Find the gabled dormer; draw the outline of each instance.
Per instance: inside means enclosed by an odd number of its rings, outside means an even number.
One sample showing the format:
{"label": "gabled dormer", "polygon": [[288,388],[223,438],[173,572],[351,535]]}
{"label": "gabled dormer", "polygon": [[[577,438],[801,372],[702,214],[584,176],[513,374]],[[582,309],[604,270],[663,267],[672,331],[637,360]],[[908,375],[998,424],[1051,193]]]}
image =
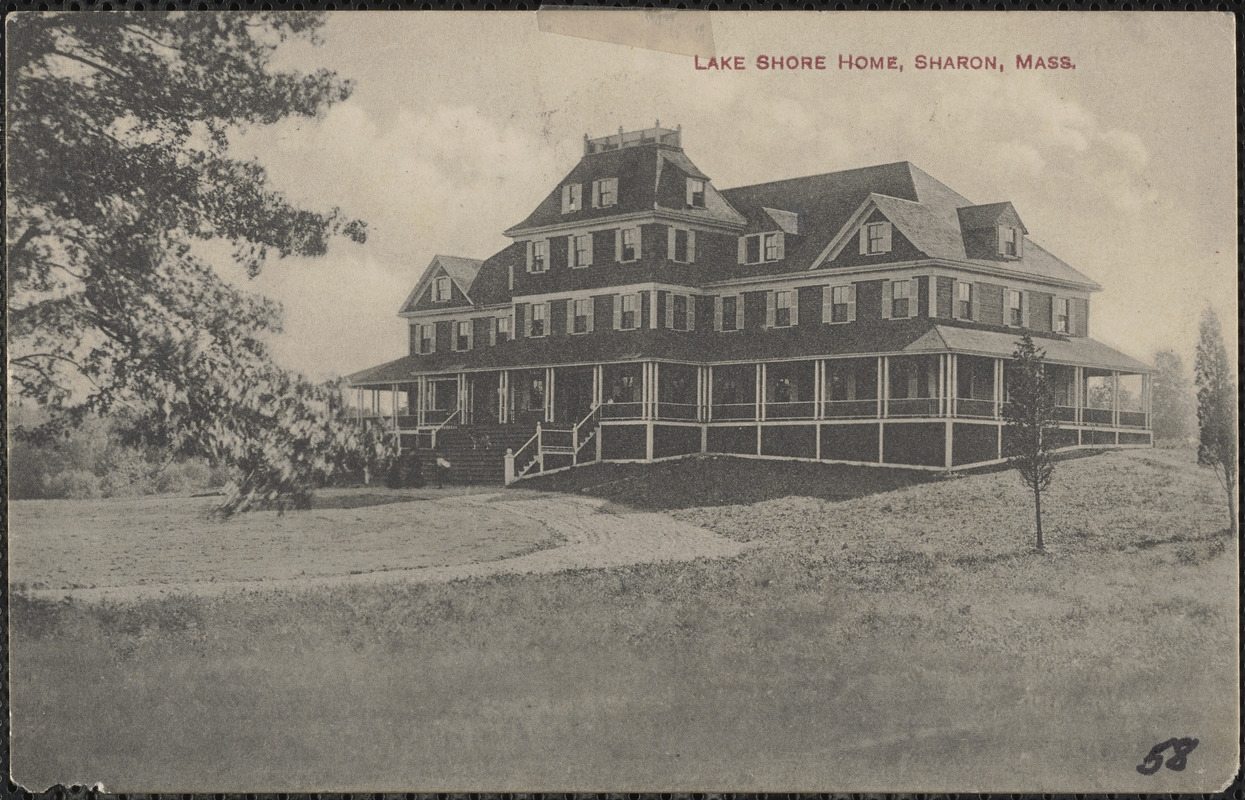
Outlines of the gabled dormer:
{"label": "gabled dormer", "polygon": [[438,255],[433,258],[414,288],[400,307],[399,315],[420,311],[431,311],[473,305],[469,292],[483,262],[479,260],[452,256]]}
{"label": "gabled dormer", "polygon": [[1010,201],[992,204],[961,207],[958,212],[967,258],[1011,261],[1024,258],[1024,237],[1028,232]]}
{"label": "gabled dormer", "polygon": [[812,268],[825,267],[837,268],[867,266],[927,257],[964,258],[964,253],[955,237],[946,235],[947,227],[930,208],[921,203],[874,193],[863,201],[813,262]]}

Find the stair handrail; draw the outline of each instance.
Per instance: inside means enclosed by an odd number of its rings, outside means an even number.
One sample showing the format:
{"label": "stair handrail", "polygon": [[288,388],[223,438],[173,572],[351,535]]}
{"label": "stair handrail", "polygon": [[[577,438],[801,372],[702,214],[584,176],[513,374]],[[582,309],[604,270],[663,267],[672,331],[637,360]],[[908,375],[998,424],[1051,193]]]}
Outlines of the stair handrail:
{"label": "stair handrail", "polygon": [[446,419],[432,429],[430,433],[430,447],[434,450],[436,447],[437,434],[443,429],[456,417],[461,413],[462,408],[456,408]]}
{"label": "stair handrail", "polygon": [[[520,448],[513,452],[512,456],[516,464],[522,464],[520,457],[522,453],[530,447],[535,445],[536,455],[540,454],[541,434],[541,425],[538,421],[536,430],[532,437],[527,440]],[[525,465],[517,471],[516,478],[525,476],[532,465],[536,464],[538,460],[534,460],[529,464]]]}
{"label": "stair handrail", "polygon": [[594,429],[599,424],[600,404],[593,404],[586,416],[572,427],[572,455],[574,463],[578,463],[578,453],[587,442],[591,440],[591,434],[581,442],[579,437],[581,428],[590,422],[594,422]]}

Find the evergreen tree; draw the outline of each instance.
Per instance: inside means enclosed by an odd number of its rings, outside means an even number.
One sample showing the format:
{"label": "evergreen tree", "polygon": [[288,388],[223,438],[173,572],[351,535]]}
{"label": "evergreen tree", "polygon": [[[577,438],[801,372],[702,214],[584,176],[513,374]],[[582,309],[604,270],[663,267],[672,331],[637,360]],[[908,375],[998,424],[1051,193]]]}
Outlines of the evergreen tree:
{"label": "evergreen tree", "polygon": [[1010,463],[1019,473],[1023,484],[1033,492],[1036,528],[1036,550],[1044,550],[1041,503],[1041,493],[1048,488],[1053,477],[1056,421],[1054,396],[1044,365],[1045,351],[1036,347],[1030,335],[1026,334],[1018,343],[1012,359],[1007,365],[1008,402],[1004,405],[1006,454]]}
{"label": "evergreen tree", "polygon": [[1230,528],[1235,533],[1238,525],[1236,500],[1238,468],[1238,432],[1236,417],[1238,395],[1235,377],[1231,372],[1219,321],[1213,309],[1208,306],[1203,313],[1200,323],[1195,369],[1195,381],[1197,388],[1197,415],[1199,430],[1198,463],[1212,468],[1227,494]]}
{"label": "evergreen tree", "polygon": [[1179,355],[1169,349],[1154,353],[1155,370],[1152,386],[1152,428],[1155,439],[1184,442],[1191,436],[1195,422],[1195,415],[1192,390]]}

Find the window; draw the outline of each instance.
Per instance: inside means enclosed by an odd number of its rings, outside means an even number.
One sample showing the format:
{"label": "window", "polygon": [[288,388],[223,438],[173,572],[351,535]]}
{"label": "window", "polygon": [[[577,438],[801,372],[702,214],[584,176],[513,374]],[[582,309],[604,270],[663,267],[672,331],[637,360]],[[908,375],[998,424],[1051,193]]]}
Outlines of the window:
{"label": "window", "polygon": [[592,234],[584,234],[571,237],[573,246],[571,253],[571,267],[583,267],[590,266],[592,262]]}
{"label": "window", "polygon": [[629,228],[627,229],[622,229],[620,235],[619,262],[627,262],[639,259],[639,228]]}
{"label": "window", "polygon": [[999,231],[999,254],[1008,257],[1015,257],[1019,256],[1019,233],[1016,228],[1005,226],[1000,226]]}
{"label": "window", "polygon": [[535,304],[530,306],[531,316],[528,335],[531,337],[541,337],[546,335],[548,331],[548,327],[549,305],[545,303]]}
{"label": "window", "polygon": [[621,296],[621,310],[619,327],[623,329],[633,329],[637,327],[639,296],[635,294],[630,294]]}
{"label": "window", "polygon": [[965,282],[957,282],[956,287],[956,293],[955,316],[961,319],[973,319],[973,307],[972,284]]}
{"label": "window", "polygon": [[685,331],[688,330],[688,309],[689,307],[688,296],[676,294],[672,296],[672,329]]}
{"label": "window", "polygon": [[1018,327],[1023,326],[1022,292],[1015,290],[1009,290],[1008,295],[1008,325]]}
{"label": "window", "polygon": [[581,210],[582,206],[582,188],[581,184],[567,184],[562,187],[562,213],[568,213]]}
{"label": "window", "polygon": [[508,341],[511,337],[511,317],[496,317],[495,338],[496,342]]}
{"label": "window", "polygon": [[669,259],[679,263],[692,263],[695,259],[695,233],[686,229],[670,228],[669,241]]}
{"label": "window", "polygon": [[774,324],[777,327],[787,327],[792,325],[792,308],[794,301],[795,292],[791,290],[776,291],[775,313]]}
{"label": "window", "polygon": [[548,269],[549,261],[549,245],[548,240],[539,240],[531,242],[531,259],[529,265],[529,271],[534,273],[543,272]]}
{"label": "window", "polygon": [[688,178],[686,184],[686,203],[688,207],[699,208],[705,207],[705,192],[706,182],[702,179],[692,178]]}
{"label": "window", "polygon": [[774,233],[766,234],[763,236],[764,245],[765,262],[779,260],[779,253],[778,234]]}
{"label": "window", "polygon": [[442,276],[435,279],[434,286],[434,301],[439,302],[447,301],[451,298],[450,277]]}
{"label": "window", "polygon": [[828,321],[832,323],[842,323],[853,321],[855,316],[855,286],[836,286],[829,288],[830,298],[830,313]]}
{"label": "window", "polygon": [[537,371],[533,371],[528,374],[528,379],[524,388],[523,395],[526,401],[526,408],[532,411],[539,410],[543,410],[545,402],[545,386],[543,374]]}
{"label": "window", "polygon": [[720,330],[725,331],[734,331],[738,329],[738,322],[739,296],[727,296],[721,298],[721,317]]}
{"label": "window", "polygon": [[897,318],[905,318],[909,316],[911,297],[911,282],[907,280],[892,281],[892,301],[891,316]]}
{"label": "window", "polygon": [[618,178],[609,178],[600,180],[594,181],[593,186],[593,206],[598,208],[612,206],[616,205],[618,201]]}
{"label": "window", "polygon": [[592,302],[591,298],[581,298],[573,301],[573,310],[572,331],[577,334],[589,332],[589,326]]}
{"label": "window", "polygon": [[420,333],[420,341],[419,352],[424,354],[435,352],[435,324],[419,325]]}
{"label": "window", "polygon": [[1067,298],[1057,298],[1053,299],[1052,310],[1052,330],[1056,332],[1065,333],[1069,332],[1069,302]]}
{"label": "window", "polygon": [[866,224],[861,232],[860,249],[860,254],[878,254],[891,252],[892,242],[892,226],[890,222],[883,221]]}
{"label": "window", "polygon": [[461,321],[456,324],[455,350],[460,351],[465,351],[471,349],[472,321]]}

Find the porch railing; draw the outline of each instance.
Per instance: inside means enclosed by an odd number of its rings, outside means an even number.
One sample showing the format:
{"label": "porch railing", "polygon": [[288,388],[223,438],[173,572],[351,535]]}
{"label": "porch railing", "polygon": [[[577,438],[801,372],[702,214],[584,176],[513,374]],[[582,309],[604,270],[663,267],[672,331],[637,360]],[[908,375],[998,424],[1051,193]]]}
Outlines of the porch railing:
{"label": "porch railing", "polygon": [[888,399],[887,404],[887,417],[925,417],[938,416],[939,398],[903,398],[901,399]]}
{"label": "porch railing", "polygon": [[877,398],[871,399],[847,400],[832,400],[824,402],[824,417],[834,419],[857,418],[873,418],[877,416],[878,403]]}
{"label": "porch railing", "polygon": [[727,403],[721,404],[715,403],[712,407],[712,417],[713,421],[726,420],[756,420],[756,403]]}
{"label": "porch railing", "polygon": [[1082,419],[1085,424],[1100,425],[1111,425],[1113,421],[1113,413],[1110,409],[1088,408],[1084,408],[1082,412]]}
{"label": "porch railing", "polygon": [[[601,406],[594,406],[584,418],[569,428],[549,426],[542,422],[538,422],[533,436],[517,451],[507,451],[505,458],[505,484],[509,485],[520,479],[548,472],[546,456],[570,457],[571,462],[568,466],[576,466],[597,461],[597,441],[600,435]],[[583,452],[590,443],[594,445],[590,459],[582,457]]]}
{"label": "porch railing", "polygon": [[422,447],[426,440],[428,449],[435,449],[437,446],[437,438],[439,433],[447,427],[451,427],[454,420],[460,416],[460,409],[456,409],[438,424],[434,426],[426,426],[422,428],[417,428],[414,433],[417,447]]}
{"label": "porch railing", "polygon": [[639,419],[642,415],[642,403],[629,401],[625,402],[608,402],[599,406],[600,417],[607,419]]}
{"label": "porch railing", "polygon": [[765,407],[767,419],[810,419],[814,416],[815,403],[811,401],[790,401],[786,402],[766,402]]}
{"label": "porch railing", "polygon": [[657,405],[657,419],[685,421],[697,421],[699,414],[699,409],[696,403],[682,403],[666,401],[659,401]]}
{"label": "porch railing", "polygon": [[956,401],[956,417],[993,418],[995,414],[995,401],[973,398],[961,398]]}

